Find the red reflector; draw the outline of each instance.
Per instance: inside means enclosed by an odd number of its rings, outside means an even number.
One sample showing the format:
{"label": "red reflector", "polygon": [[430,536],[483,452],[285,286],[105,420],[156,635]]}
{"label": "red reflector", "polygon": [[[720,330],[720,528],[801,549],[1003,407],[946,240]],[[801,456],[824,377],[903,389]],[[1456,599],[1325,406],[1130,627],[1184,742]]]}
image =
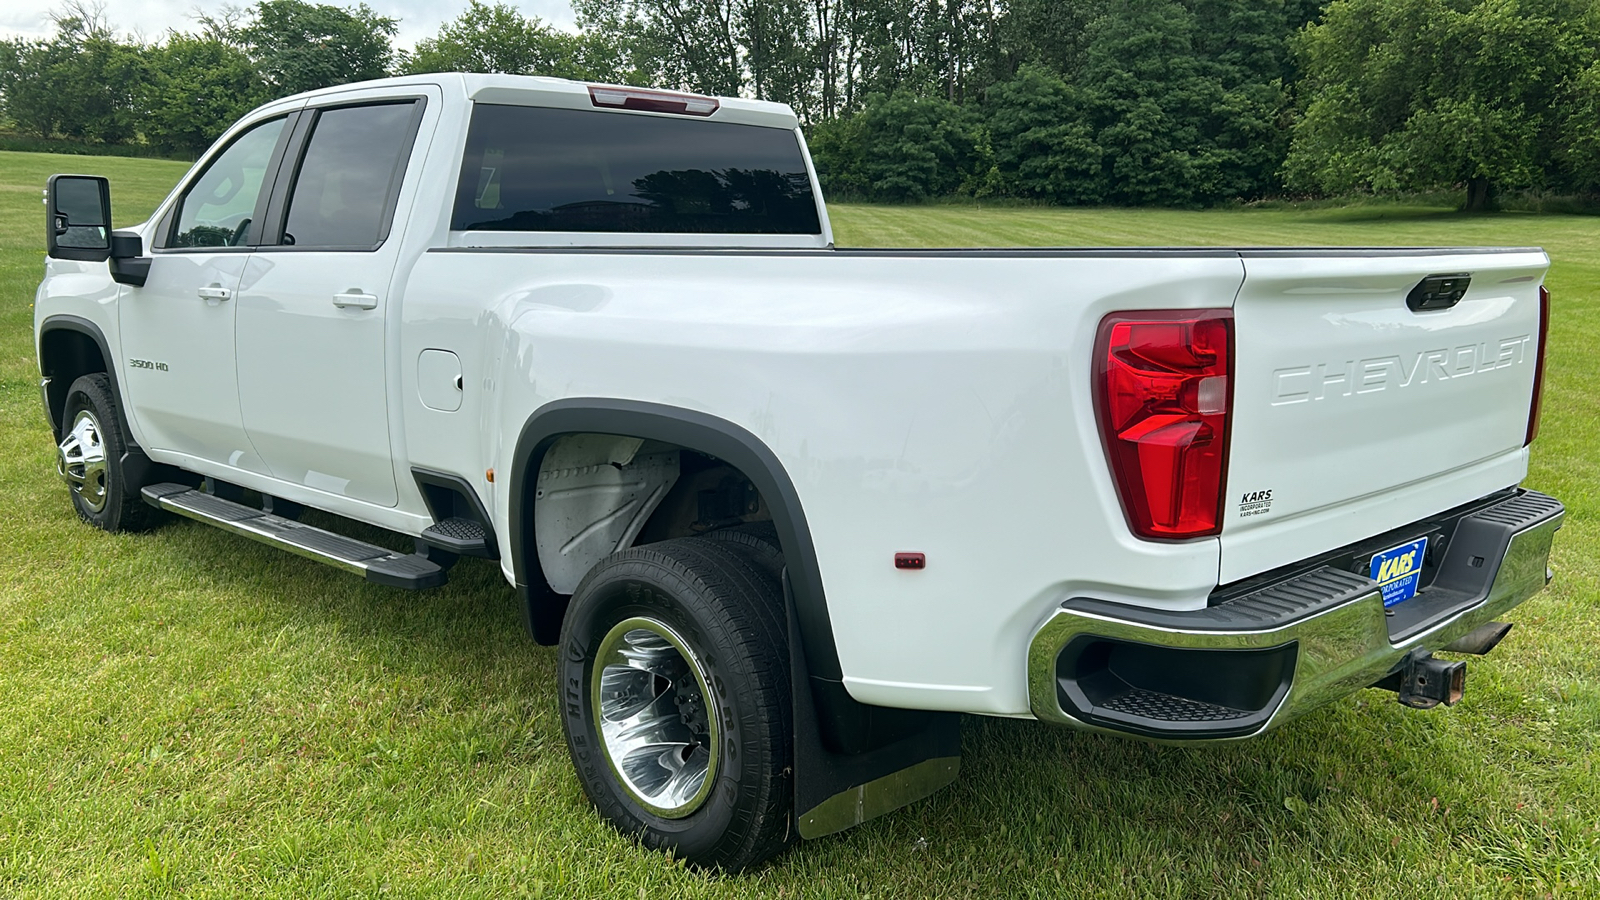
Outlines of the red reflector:
{"label": "red reflector", "polygon": [[593,106],[600,107],[707,117],[716,112],[720,106],[718,99],[697,95],[614,87],[588,86]]}
{"label": "red reflector", "polygon": [[903,569],[920,570],[926,568],[926,559],[925,554],[917,552],[903,552],[895,554],[894,562],[897,569]]}
{"label": "red reflector", "polygon": [[1187,538],[1217,534],[1221,529],[1223,490],[1226,472],[1232,392],[1232,313],[1229,309],[1125,312],[1109,314],[1100,324],[1095,354],[1098,419],[1117,489],[1132,531],[1149,538]]}
{"label": "red reflector", "polygon": [[1544,373],[1551,309],[1550,291],[1542,284],[1539,289],[1540,307],[1540,320],[1533,389],[1528,423],[1525,440],[1525,446],[1531,445],[1538,433],[1541,414]]}

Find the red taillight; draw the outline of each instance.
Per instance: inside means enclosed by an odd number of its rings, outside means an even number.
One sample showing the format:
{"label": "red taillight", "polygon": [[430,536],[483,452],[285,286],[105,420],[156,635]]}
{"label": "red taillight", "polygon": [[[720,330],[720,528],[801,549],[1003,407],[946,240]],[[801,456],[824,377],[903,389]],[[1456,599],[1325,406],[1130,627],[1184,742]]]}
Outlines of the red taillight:
{"label": "red taillight", "polygon": [[704,117],[712,115],[719,109],[720,103],[717,99],[698,95],[602,86],[588,86],[593,106]]}
{"label": "red taillight", "polygon": [[1542,284],[1539,289],[1540,309],[1540,320],[1532,397],[1525,441],[1525,446],[1531,445],[1538,433],[1541,413],[1544,371],[1551,310],[1550,292]]}
{"label": "red taillight", "polygon": [[1232,393],[1232,311],[1227,309],[1125,312],[1108,315],[1100,324],[1096,348],[1097,414],[1117,488],[1132,530],[1141,537],[1174,539],[1212,535],[1220,532]]}

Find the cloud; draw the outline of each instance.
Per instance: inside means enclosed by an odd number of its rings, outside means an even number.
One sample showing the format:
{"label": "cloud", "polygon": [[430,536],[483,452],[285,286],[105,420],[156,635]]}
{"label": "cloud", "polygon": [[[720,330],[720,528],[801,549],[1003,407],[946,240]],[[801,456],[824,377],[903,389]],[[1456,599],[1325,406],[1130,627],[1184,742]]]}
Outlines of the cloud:
{"label": "cloud", "polygon": [[[219,0],[115,0],[106,4],[106,15],[114,29],[120,33],[133,33],[149,40],[156,39],[170,30],[193,30],[197,12],[215,14],[228,5],[248,5],[241,3],[230,4]],[[465,0],[447,5],[425,0],[365,0],[379,14],[400,19],[397,47],[411,48],[417,40],[434,34],[442,23],[454,18],[465,6]],[[52,32],[51,11],[60,7],[59,0],[7,0],[0,7],[0,36],[42,37]],[[527,15],[536,16],[557,27],[569,30],[576,28],[569,0],[511,0]],[[337,0],[320,0],[349,6]]]}

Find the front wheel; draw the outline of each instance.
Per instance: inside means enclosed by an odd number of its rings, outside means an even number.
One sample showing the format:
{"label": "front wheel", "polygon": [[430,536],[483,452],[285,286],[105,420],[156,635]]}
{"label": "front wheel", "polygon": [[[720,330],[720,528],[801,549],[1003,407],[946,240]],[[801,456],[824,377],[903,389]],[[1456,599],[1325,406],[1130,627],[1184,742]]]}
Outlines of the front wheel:
{"label": "front wheel", "polygon": [[116,396],[108,376],[102,372],[79,377],[70,387],[65,401],[63,435],[58,445],[57,469],[59,475],[69,488],[74,508],[84,521],[109,532],[142,530],[158,522],[161,514],[144,504],[139,494],[140,485],[130,483],[123,468],[123,458],[131,443],[121,430]]}
{"label": "front wheel", "polygon": [[652,849],[667,850],[697,866],[742,871],[780,851],[792,840],[792,748],[788,654],[780,585],[768,571],[737,546],[690,537],[621,551],[599,564],[578,586],[564,623],[560,664],[563,724],[572,758],[587,795],[608,820]]}

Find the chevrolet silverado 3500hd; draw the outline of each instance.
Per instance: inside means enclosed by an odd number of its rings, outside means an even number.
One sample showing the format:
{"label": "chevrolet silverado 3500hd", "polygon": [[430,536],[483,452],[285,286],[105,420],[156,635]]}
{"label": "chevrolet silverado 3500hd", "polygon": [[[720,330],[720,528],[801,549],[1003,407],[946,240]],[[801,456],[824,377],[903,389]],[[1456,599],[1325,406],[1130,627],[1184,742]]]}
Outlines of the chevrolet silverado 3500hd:
{"label": "chevrolet silverado 3500hd", "polygon": [[[561,713],[572,758],[589,798],[617,828],[701,865],[733,870],[924,797],[957,776],[960,713],[1009,716],[1175,743],[1245,739],[1362,687],[1387,687],[1412,707],[1459,699],[1465,666],[1433,651],[1487,652],[1509,627],[1500,617],[1543,587],[1561,503],[1520,487],[1536,427],[1549,304],[1540,249],[1082,249],[909,251],[837,249],[796,116],[784,105],[511,76],[429,75],[342,86],[271,102],[233,125],[143,224],[114,233],[105,179],[57,175],[46,190],[48,258],[35,309],[41,388],[72,502],[86,522],[115,532],[182,515],[404,589],[439,585],[461,555],[494,559],[519,593],[533,638],[558,647]],[[415,537],[416,553],[397,553],[299,522],[305,507]]]}

